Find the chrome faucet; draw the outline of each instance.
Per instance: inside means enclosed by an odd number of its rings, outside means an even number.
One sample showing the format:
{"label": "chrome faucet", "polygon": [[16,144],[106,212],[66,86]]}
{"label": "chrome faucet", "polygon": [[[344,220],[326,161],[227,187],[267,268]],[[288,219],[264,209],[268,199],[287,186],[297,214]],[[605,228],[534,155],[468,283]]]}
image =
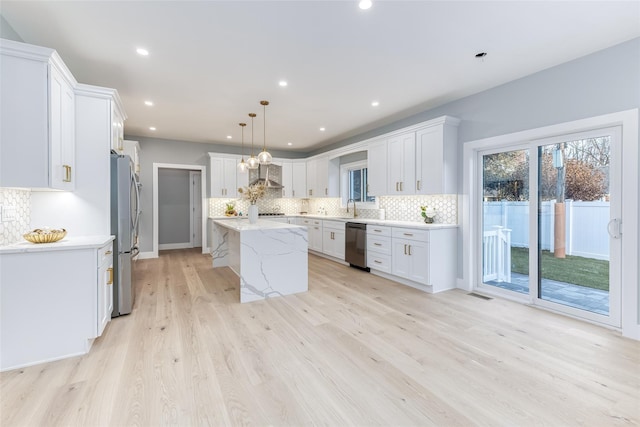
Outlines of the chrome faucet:
{"label": "chrome faucet", "polygon": [[357,217],[356,206],[356,201],[353,199],[348,199],[347,204],[347,211],[345,212],[349,213],[349,203],[352,202],[353,202],[353,217],[355,218]]}

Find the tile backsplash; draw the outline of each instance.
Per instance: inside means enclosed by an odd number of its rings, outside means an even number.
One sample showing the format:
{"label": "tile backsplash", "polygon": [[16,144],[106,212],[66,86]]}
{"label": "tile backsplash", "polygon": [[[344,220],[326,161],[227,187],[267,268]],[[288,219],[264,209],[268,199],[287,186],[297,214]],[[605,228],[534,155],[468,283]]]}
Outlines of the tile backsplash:
{"label": "tile backsplash", "polygon": [[[433,207],[436,212],[435,223],[458,224],[457,203],[457,195],[453,194],[445,195],[415,196],[385,196],[379,197],[379,209],[357,209],[359,218],[376,219],[380,217],[380,211],[384,210],[386,220],[422,222],[420,206],[425,206]],[[318,215],[337,216],[348,216],[346,209],[341,207],[339,198],[318,198],[310,199],[275,198],[271,199],[262,199],[258,201],[259,212],[276,212],[291,215],[296,215],[302,212]],[[224,216],[226,202],[235,202],[236,210],[246,215],[249,203],[245,200],[222,198],[210,198],[209,203],[209,216]]]}
{"label": "tile backsplash", "polygon": [[23,234],[30,230],[31,202],[31,194],[30,190],[2,188],[0,188],[0,205],[4,206],[15,207],[16,219],[12,221],[4,222],[0,222],[0,246],[12,244],[23,240]]}

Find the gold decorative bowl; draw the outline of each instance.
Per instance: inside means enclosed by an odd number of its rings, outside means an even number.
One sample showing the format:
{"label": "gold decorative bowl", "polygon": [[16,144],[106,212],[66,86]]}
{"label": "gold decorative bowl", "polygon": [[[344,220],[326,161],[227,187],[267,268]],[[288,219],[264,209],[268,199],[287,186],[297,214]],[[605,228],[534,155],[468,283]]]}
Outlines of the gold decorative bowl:
{"label": "gold decorative bowl", "polygon": [[28,241],[34,243],[51,243],[56,242],[62,239],[66,236],[67,232],[65,229],[51,229],[53,230],[34,229],[34,230],[24,234],[23,237]]}

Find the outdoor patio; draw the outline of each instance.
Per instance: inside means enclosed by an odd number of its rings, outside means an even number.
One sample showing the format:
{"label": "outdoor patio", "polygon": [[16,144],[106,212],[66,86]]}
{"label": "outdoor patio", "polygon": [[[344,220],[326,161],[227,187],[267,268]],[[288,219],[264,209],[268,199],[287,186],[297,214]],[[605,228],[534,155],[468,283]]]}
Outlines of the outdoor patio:
{"label": "outdoor patio", "polygon": [[[545,300],[562,304],[572,307],[607,316],[609,313],[609,292],[602,290],[561,282],[543,278],[541,297]],[[488,281],[486,283],[497,287],[525,294],[529,294],[529,276],[517,273],[511,273],[511,278],[510,282]]]}

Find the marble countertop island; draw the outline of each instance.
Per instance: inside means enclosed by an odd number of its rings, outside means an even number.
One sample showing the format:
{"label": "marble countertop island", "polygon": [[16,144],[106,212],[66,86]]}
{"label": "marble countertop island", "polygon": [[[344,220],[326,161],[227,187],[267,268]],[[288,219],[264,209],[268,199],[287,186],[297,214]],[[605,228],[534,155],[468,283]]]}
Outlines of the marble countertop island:
{"label": "marble countertop island", "polygon": [[240,277],[240,302],[242,303],[307,291],[308,287],[308,240],[306,227],[264,220],[258,220],[254,225],[245,219],[230,219],[225,220],[214,220],[212,256],[214,268],[229,267]]}

